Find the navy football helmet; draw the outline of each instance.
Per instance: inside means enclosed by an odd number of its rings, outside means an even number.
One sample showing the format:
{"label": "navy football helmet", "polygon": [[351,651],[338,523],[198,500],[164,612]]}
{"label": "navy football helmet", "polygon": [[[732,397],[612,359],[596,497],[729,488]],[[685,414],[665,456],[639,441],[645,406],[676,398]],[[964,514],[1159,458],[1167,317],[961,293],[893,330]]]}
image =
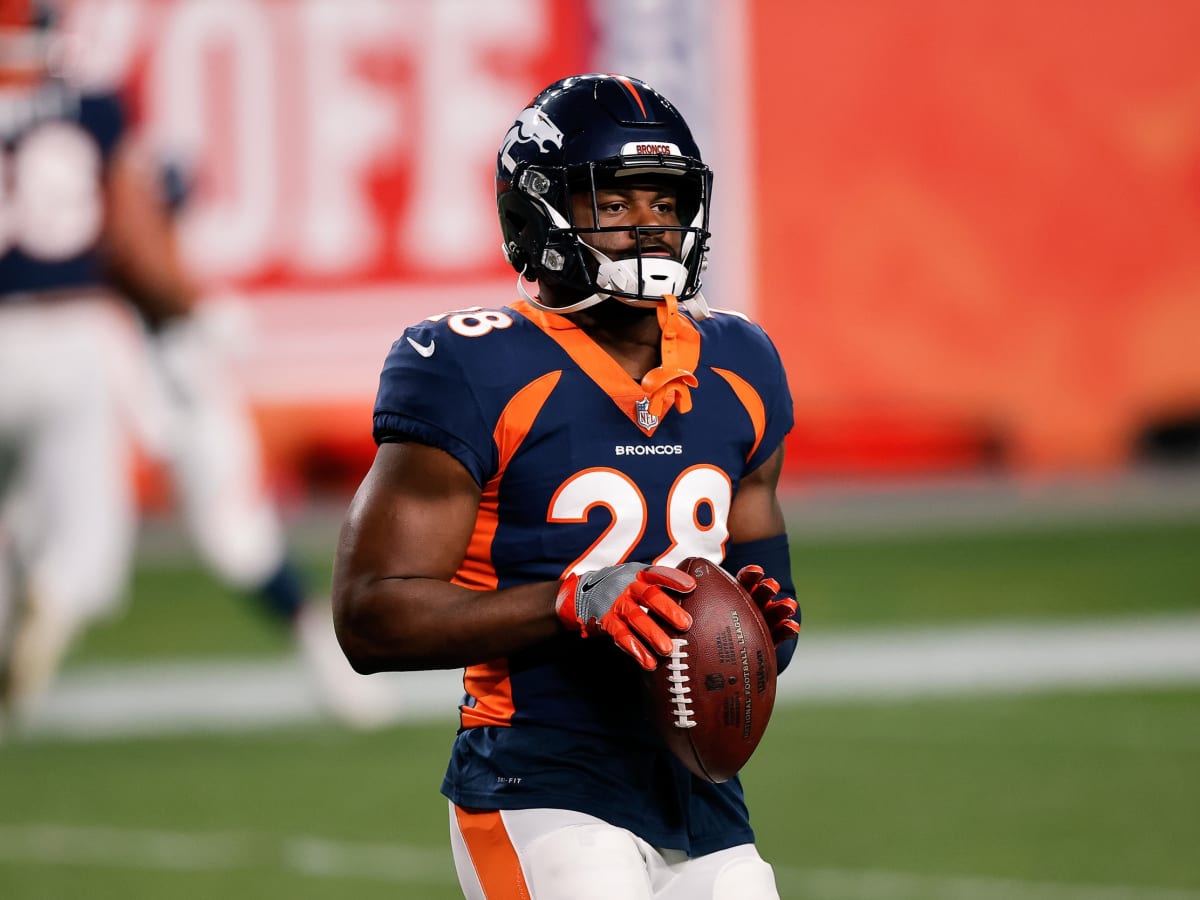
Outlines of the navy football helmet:
{"label": "navy football helmet", "polygon": [[[700,290],[708,237],[708,219],[712,177],[684,119],[669,101],[641,80],[621,75],[588,74],[561,79],[540,92],[509,129],[498,152],[496,176],[497,202],[505,256],[521,276],[588,296],[565,307],[545,307],[529,295],[519,277],[520,292],[534,305],[560,313],[586,308],[610,297],[635,306],[657,306],[665,294],[672,294],[698,319],[708,315]],[[676,193],[681,226],[655,226],[654,231],[682,231],[680,260],[638,254],[632,259],[613,260],[587,243],[587,235],[605,231],[630,231],[630,227],[579,227],[573,220],[571,197],[574,192],[591,191],[594,210],[596,188],[611,187],[632,176],[641,181],[669,180]]]}

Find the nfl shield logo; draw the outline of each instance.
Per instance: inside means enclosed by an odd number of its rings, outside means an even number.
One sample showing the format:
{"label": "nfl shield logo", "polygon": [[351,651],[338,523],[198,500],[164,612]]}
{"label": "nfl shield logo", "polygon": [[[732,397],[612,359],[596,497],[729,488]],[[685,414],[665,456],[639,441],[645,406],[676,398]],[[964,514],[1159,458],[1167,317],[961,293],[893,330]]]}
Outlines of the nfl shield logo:
{"label": "nfl shield logo", "polygon": [[636,402],[637,420],[639,426],[648,431],[656,428],[659,423],[659,417],[652,415],[649,411],[650,402],[648,398],[644,398]]}

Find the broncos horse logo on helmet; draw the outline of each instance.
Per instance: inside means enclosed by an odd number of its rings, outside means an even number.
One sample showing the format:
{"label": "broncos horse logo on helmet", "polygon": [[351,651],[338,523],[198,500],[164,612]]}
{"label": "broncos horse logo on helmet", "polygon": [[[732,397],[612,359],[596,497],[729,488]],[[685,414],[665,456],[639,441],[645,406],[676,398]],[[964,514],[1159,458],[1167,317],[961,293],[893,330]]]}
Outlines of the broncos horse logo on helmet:
{"label": "broncos horse logo on helmet", "polygon": [[552,152],[551,147],[562,148],[563,134],[541,111],[533,107],[527,107],[519,116],[506,135],[499,154],[500,164],[510,172],[516,168],[517,160],[508,153],[514,144],[528,142],[536,144],[541,153]]}
{"label": "broncos horse logo on helmet", "polygon": [[[520,292],[533,305],[559,313],[572,312],[611,298],[636,306],[658,306],[666,295],[674,295],[698,319],[709,315],[700,290],[707,248],[712,172],[704,163],[687,123],[671,103],[646,83],[624,75],[588,74],[561,79],[540,92],[509,129],[498,153],[496,175],[497,202],[506,258],[517,272]],[[596,189],[620,185],[623,179],[669,183],[676,193],[681,225],[665,229],[682,232],[679,260],[637,255],[631,259],[612,260],[587,242],[586,236],[613,229],[575,223],[572,212],[571,193],[590,190],[594,201]],[[584,297],[566,306],[549,308],[528,294],[521,277],[549,283]]]}

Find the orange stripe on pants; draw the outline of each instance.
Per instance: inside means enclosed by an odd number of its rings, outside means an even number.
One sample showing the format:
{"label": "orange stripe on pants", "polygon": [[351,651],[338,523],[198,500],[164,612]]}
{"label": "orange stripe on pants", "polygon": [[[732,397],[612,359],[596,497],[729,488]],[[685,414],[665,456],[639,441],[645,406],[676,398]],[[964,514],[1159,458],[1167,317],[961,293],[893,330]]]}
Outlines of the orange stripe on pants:
{"label": "orange stripe on pants", "polygon": [[498,811],[469,811],[455,805],[455,813],[461,834],[481,885],[488,900],[530,900],[531,896],[517,855]]}

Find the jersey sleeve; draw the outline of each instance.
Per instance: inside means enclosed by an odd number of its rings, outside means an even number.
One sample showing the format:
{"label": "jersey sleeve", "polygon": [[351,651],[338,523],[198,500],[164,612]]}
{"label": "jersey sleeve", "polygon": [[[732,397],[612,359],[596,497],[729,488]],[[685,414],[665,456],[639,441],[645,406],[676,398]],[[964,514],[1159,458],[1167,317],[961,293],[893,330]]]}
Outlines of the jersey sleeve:
{"label": "jersey sleeve", "polygon": [[377,444],[410,440],[436,447],[456,457],[482,488],[494,467],[493,427],[483,415],[472,381],[457,358],[455,342],[445,339],[444,329],[432,323],[424,322],[410,327],[392,346],[382,370],[373,416],[373,437]]}
{"label": "jersey sleeve", "polygon": [[754,325],[756,341],[760,344],[759,357],[761,361],[761,394],[765,408],[766,426],[762,441],[748,462],[748,471],[756,469],[777,449],[794,425],[794,407],[785,369],[777,349],[769,337],[761,327]]}

